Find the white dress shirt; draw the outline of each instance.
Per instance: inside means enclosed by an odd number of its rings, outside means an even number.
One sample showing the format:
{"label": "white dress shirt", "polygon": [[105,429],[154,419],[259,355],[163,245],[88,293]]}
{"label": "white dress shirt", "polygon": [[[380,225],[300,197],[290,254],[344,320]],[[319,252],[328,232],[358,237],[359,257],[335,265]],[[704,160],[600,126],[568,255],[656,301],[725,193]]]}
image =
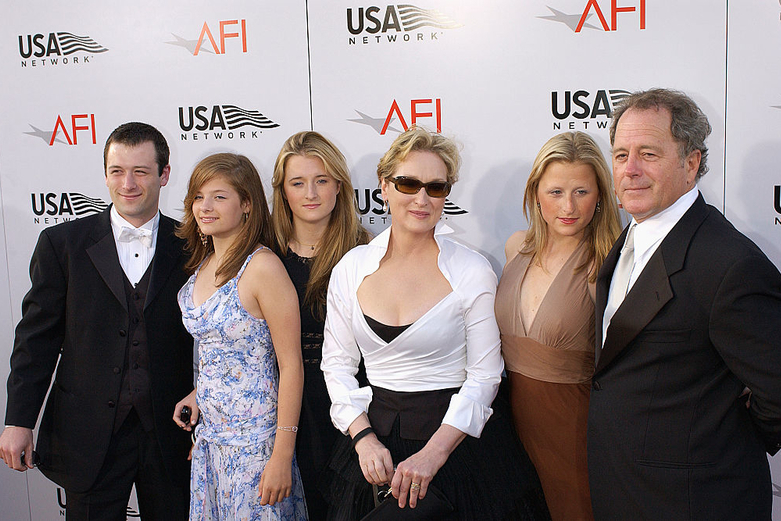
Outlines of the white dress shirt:
{"label": "white dress shirt", "polygon": [[390,229],[386,230],[367,245],[359,246],[348,252],[334,268],[329,284],[322,361],[321,365],[332,404],[330,412],[333,424],[346,435],[349,425],[361,414],[367,412],[372,398],[371,387],[360,387],[355,377],[362,356],[364,360],[368,380],[375,386],[403,392],[461,388],[452,398],[442,423],[450,425],[471,436],[478,437],[493,411],[490,406],[496,394],[504,365],[500,351],[500,337],[494,314],[494,302],[497,279],[488,261],[478,253],[444,236],[453,231],[441,222],[435,229],[435,239],[439,247],[438,266],[453,290],[389,344],[384,342],[367,324],[357,298],[357,290],[364,278],[377,270],[387,251]]}
{"label": "white dress shirt", "polygon": [[[626,292],[628,294],[649,261],[667,235],[694,203],[699,195],[699,190],[695,187],[681,196],[669,207],[639,223],[633,218],[628,226],[635,226],[634,235],[634,262]],[[611,319],[620,306],[615,307],[608,305],[605,310],[603,317],[602,344],[604,346]],[[608,301],[610,303],[610,295],[614,290],[614,279],[611,279]]]}
{"label": "white dress shirt", "polygon": [[151,236],[151,240],[147,246],[142,240],[128,240],[120,239],[123,233],[123,228],[134,230],[134,226],[120,216],[115,206],[111,206],[110,215],[111,224],[120,264],[126,276],[134,287],[143,276],[152,260],[155,250],[160,217],[159,212],[151,219],[138,228],[146,230]]}

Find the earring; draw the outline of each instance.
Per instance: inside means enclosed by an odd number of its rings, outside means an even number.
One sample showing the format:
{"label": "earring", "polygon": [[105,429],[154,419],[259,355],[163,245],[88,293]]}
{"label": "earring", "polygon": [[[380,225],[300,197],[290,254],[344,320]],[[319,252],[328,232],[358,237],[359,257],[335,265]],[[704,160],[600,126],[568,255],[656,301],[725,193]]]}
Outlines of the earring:
{"label": "earring", "polygon": [[244,214],[243,212],[244,222],[247,222],[249,214],[249,212],[245,212]]}
{"label": "earring", "polygon": [[198,230],[198,234],[201,242],[204,247],[207,247],[208,245],[208,239],[206,235],[199,229]]}
{"label": "earring", "polygon": [[382,210],[385,214],[386,213],[388,212],[388,201],[387,199],[383,201],[383,205]]}
{"label": "earring", "polygon": [[597,212],[601,212],[601,201],[598,200],[597,204],[596,205],[595,211]]}
{"label": "earring", "polygon": [[539,202],[536,203],[536,204],[538,211],[541,211],[541,206]]}

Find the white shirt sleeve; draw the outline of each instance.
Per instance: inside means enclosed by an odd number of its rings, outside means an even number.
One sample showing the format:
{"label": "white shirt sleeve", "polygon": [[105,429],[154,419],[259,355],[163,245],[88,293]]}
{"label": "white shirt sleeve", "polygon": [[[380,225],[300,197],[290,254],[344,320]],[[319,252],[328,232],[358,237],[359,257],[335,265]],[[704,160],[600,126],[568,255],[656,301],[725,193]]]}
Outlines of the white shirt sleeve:
{"label": "white shirt sleeve", "polygon": [[494,304],[497,281],[495,275],[487,261],[481,258],[482,265],[470,266],[454,290],[463,293],[465,302],[464,317],[466,329],[466,379],[458,393],[453,396],[442,423],[450,425],[473,437],[479,437],[483,428],[493,412],[490,406],[496,396],[504,367],[500,349],[500,336],[494,313]]}
{"label": "white shirt sleeve", "polygon": [[358,288],[353,288],[349,281],[353,265],[346,257],[333,268],[327,295],[327,313],[325,323],[321,365],[332,404],[330,410],[332,421],[336,428],[346,434],[350,425],[360,415],[367,412],[372,398],[372,391],[370,387],[359,387],[356,377],[361,357],[360,351],[356,342],[351,319],[355,292]]}

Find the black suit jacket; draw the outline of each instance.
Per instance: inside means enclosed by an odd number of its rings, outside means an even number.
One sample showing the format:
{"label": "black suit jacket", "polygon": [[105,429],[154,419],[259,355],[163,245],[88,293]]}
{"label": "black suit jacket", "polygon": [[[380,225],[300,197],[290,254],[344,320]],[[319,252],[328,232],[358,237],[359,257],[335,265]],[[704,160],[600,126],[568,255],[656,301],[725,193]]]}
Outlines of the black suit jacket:
{"label": "black suit jacket", "polygon": [[[41,233],[30,264],[31,288],[22,302],[23,317],[17,327],[9,377],[6,424],[34,428],[56,366],[56,372],[41,423],[36,449],[42,458],[41,469],[51,480],[69,490],[80,492],[91,488],[104,460],[111,437],[123,373],[129,321],[123,278],[107,209],[100,214],[48,228]],[[174,235],[176,221],[161,215],[144,312],[149,347],[152,403],[156,431],[166,466],[172,479],[185,487],[189,474],[189,435],[177,427],[171,418],[175,404],[192,390],[192,339],[183,326],[176,296],[185,281],[183,242]]]}
{"label": "black suit jacket", "polygon": [[[596,370],[593,378],[588,425],[588,453],[591,494],[596,519],[688,519],[770,520],[772,504],[771,481],[766,451],[773,454],[781,447],[781,274],[759,249],[700,196],[662,242],[611,320],[604,347],[600,349],[603,317],[611,278],[626,234],[626,229],[606,259],[597,279],[596,321],[597,325]],[[747,385],[753,391],[750,409],[741,395]]]}

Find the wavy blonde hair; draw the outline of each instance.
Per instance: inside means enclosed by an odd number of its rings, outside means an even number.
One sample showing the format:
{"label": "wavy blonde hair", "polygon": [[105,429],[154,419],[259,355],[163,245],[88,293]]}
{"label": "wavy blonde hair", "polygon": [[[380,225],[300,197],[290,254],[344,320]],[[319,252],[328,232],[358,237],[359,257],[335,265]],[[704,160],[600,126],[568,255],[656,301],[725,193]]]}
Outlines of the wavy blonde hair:
{"label": "wavy blonde hair", "polygon": [[206,245],[202,242],[192,208],[195,197],[204,184],[214,179],[222,179],[229,183],[238,194],[242,203],[249,202],[251,207],[242,224],[239,234],[229,248],[224,259],[217,268],[215,275],[220,285],[235,277],[245,260],[254,250],[258,244],[271,248],[273,237],[270,215],[262,183],[258,172],[250,160],[245,156],[231,153],[217,153],[209,156],[200,161],[195,167],[189,181],[187,193],[184,200],[184,216],[176,232],[177,236],[187,241],[186,249],[192,254],[184,269],[189,273],[193,273],[208,255],[215,251],[211,237],[206,236]]}
{"label": "wavy blonde hair", "polygon": [[288,159],[293,156],[314,157],[322,161],[326,172],[339,183],[340,189],[324,235],[320,240],[318,252],[313,261],[303,303],[308,306],[316,319],[323,320],[325,313],[327,289],[332,269],[345,253],[357,245],[368,243],[371,237],[358,221],[354,190],[345,158],[336,146],[318,132],[304,131],[293,135],[285,141],[276,160],[272,181],[273,193],[273,216],[274,248],[278,255],[283,256],[287,254],[294,232],[293,215],[284,192],[285,172]]}
{"label": "wavy blonde hair", "polygon": [[389,149],[380,160],[377,167],[377,173],[379,182],[394,175],[399,166],[412,151],[430,152],[435,154],[445,163],[447,182],[452,185],[457,182],[461,160],[457,145],[454,141],[438,133],[431,132],[421,127],[413,126],[396,138]]}
{"label": "wavy blonde hair", "polygon": [[568,164],[584,164],[590,166],[595,173],[599,193],[598,208],[585,230],[585,239],[588,244],[588,258],[577,270],[585,269],[591,265],[589,281],[593,283],[604,260],[621,231],[619,215],[612,182],[612,177],[605,159],[597,144],[588,134],[581,132],[565,132],[552,137],[543,145],[534,161],[526,186],[523,203],[523,213],[529,224],[525,239],[521,246],[520,253],[524,255],[531,255],[537,261],[547,245],[548,237],[547,226],[538,207],[538,187],[547,168],[552,164],[558,162]]}

